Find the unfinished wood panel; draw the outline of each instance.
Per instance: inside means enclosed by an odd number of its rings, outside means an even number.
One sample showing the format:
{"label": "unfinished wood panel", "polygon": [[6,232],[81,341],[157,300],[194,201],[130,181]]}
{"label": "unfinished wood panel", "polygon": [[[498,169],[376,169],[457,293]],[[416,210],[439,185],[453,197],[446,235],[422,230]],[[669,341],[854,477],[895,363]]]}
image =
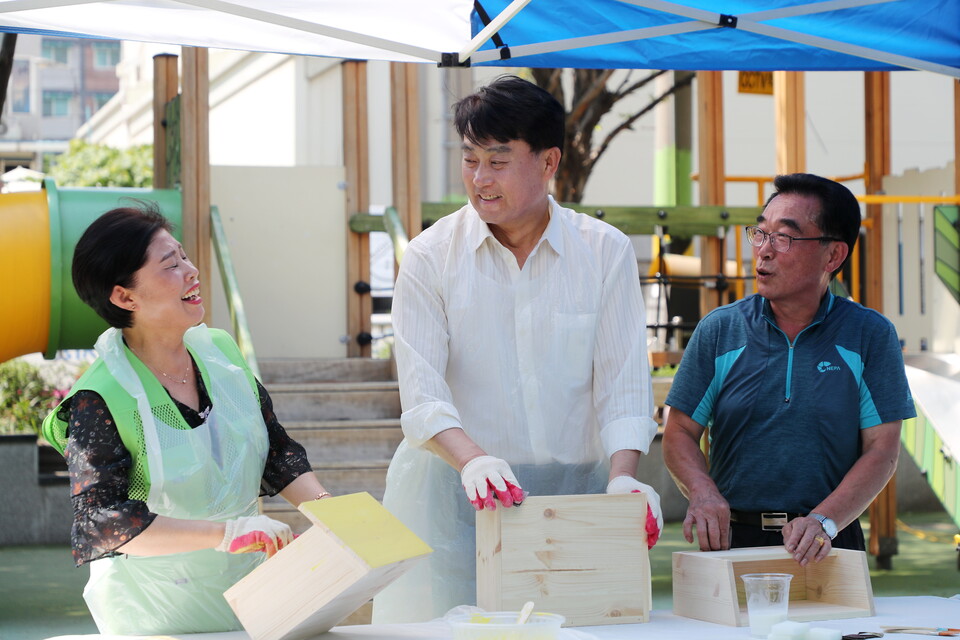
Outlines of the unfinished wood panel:
{"label": "unfinished wood panel", "polygon": [[166,124],[165,115],[167,103],[177,96],[179,89],[178,57],[171,54],[158,54],[154,58],[153,119],[153,188],[173,188],[168,174],[167,159]]}
{"label": "unfinished wood panel", "polygon": [[224,596],[253,640],[302,640],[326,632],[369,601],[377,593],[430,553],[431,549],[366,492],[302,503],[300,509],[313,523],[312,527],[225,592]]}
{"label": "unfinished wood panel", "polygon": [[[698,71],[697,76],[698,90],[699,146],[698,153],[699,175],[699,193],[701,205],[725,205],[725,163],[724,156],[722,71]],[[724,254],[724,242],[720,237],[706,236],[701,238],[700,248],[701,256],[701,275],[712,276],[722,273]],[[700,317],[704,316],[711,310],[723,304],[723,293],[715,289],[702,288],[700,299]]]}
{"label": "unfinished wood panel", "polygon": [[650,569],[645,530],[647,507],[644,495],[638,493],[618,495],[535,496],[527,498],[520,508],[485,510],[477,513],[477,606],[490,611],[519,610],[526,601],[533,600],[538,610],[566,616],[565,626],[577,626],[648,622],[651,605]]}
{"label": "unfinished wood panel", "polygon": [[788,573],[794,575],[790,587],[789,619],[797,621],[821,620],[873,616],[875,611],[865,552],[834,548],[822,562],[801,567],[783,547],[750,547],[717,552],[674,552],[673,557],[673,610],[676,615],[732,626],[749,625],[744,587],[740,576],[749,573]]}
{"label": "unfinished wood panel", "polygon": [[[183,47],[182,66],[181,157],[182,212],[183,244],[185,251],[199,271],[203,280],[211,274],[210,216],[209,122],[209,89],[208,52],[206,48]],[[212,304],[205,307],[204,322],[211,323]]]}
{"label": "unfinished wood panel", "polygon": [[[369,213],[369,145],[367,71],[366,61],[346,61],[341,65],[343,102],[343,124],[344,158],[346,178],[346,212],[347,218],[357,213]],[[371,283],[369,237],[367,233],[347,231],[347,260],[347,331],[350,338],[347,344],[347,357],[371,357],[371,344],[361,345],[357,340],[358,335],[372,332],[372,300],[370,294],[357,293],[354,288],[358,282]]]}
{"label": "unfinished wood panel", "polygon": [[806,172],[805,137],[805,85],[803,72],[787,71],[775,71],[773,74],[774,86],[776,153],[776,173],[781,174]]}

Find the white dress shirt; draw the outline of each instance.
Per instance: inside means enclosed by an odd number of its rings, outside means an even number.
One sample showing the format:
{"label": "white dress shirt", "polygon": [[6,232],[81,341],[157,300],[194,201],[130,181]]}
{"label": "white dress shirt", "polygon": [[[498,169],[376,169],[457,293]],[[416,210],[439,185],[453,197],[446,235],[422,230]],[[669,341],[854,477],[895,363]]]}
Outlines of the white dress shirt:
{"label": "white dress shirt", "polygon": [[550,222],[521,270],[514,255],[497,240],[470,204],[442,219],[411,241],[403,258],[394,294],[393,318],[402,407],[401,427],[409,446],[418,447],[444,429],[461,428],[486,452],[512,464],[581,463],[597,461],[625,448],[646,452],[656,432],[645,333],[645,315],[635,254],[628,238],[613,226],[560,206],[550,197]]}

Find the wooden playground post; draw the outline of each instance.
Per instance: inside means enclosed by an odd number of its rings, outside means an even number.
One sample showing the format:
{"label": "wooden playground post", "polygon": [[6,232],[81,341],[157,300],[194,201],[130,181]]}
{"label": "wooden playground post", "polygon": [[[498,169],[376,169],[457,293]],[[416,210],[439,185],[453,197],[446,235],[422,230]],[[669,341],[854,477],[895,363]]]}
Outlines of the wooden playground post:
{"label": "wooden playground post", "polygon": [[360,283],[370,283],[370,265],[369,234],[349,231],[349,218],[356,213],[369,213],[369,146],[367,80],[367,63],[363,61],[346,61],[341,64],[343,101],[343,132],[344,160],[346,176],[347,256],[347,332],[348,336],[347,357],[370,357],[372,349],[370,343],[362,344],[356,339],[363,334],[370,335],[371,329],[372,300],[369,292],[360,294],[355,287]]}
{"label": "wooden playground post", "polygon": [[805,135],[805,85],[803,72],[774,71],[773,77],[775,109],[776,147],[776,173],[781,174],[806,172]]}
{"label": "wooden playground post", "polygon": [[[698,132],[699,142],[698,160],[699,168],[700,205],[725,205],[725,167],[724,156],[722,71],[697,71],[699,126]],[[701,274],[707,278],[724,273],[723,239],[715,236],[701,237]],[[700,318],[721,304],[724,292],[718,288],[713,289],[701,288],[700,305]]]}
{"label": "wooden playground post", "polygon": [[[209,278],[211,271],[210,228],[209,104],[208,49],[183,46],[181,113],[180,125],[183,247],[203,277]],[[207,305],[203,322],[211,323],[211,305]]]}
{"label": "wooden playground post", "polygon": [[[883,193],[882,178],[891,172],[890,85],[889,72],[865,72],[865,189],[867,194]],[[898,552],[896,525],[897,514],[896,495],[896,478],[894,475],[869,507],[870,533],[868,552],[876,557],[876,566],[881,569],[892,569],[892,556]],[[882,278],[882,204],[866,205],[866,218],[869,222],[866,245],[866,305],[883,313]]]}
{"label": "wooden playground post", "polygon": [[412,63],[391,63],[392,125],[392,169],[393,203],[397,210],[408,237],[412,238],[420,232],[422,225],[420,183],[420,120],[419,69],[420,65]]}
{"label": "wooden playground post", "polygon": [[174,187],[168,171],[166,105],[178,95],[179,86],[178,67],[178,57],[171,54],[154,55],[153,118],[153,188],[165,189]]}

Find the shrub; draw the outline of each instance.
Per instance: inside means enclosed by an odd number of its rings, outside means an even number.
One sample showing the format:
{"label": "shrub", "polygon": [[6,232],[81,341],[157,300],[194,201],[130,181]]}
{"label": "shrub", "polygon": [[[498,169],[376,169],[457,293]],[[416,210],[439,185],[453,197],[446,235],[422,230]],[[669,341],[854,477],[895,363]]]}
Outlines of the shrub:
{"label": "shrub", "polygon": [[15,359],[0,364],[0,434],[14,434],[18,433],[39,434],[41,423],[48,413],[63,397],[63,393],[43,379],[38,368],[24,361]]}

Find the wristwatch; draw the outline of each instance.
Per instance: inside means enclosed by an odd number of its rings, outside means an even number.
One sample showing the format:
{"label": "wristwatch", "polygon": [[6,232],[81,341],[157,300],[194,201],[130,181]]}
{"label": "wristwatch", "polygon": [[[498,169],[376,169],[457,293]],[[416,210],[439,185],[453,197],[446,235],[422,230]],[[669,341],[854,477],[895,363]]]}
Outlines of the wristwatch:
{"label": "wristwatch", "polygon": [[838,534],[838,529],[835,522],[830,518],[818,513],[811,512],[809,516],[819,521],[824,531],[832,541]]}

